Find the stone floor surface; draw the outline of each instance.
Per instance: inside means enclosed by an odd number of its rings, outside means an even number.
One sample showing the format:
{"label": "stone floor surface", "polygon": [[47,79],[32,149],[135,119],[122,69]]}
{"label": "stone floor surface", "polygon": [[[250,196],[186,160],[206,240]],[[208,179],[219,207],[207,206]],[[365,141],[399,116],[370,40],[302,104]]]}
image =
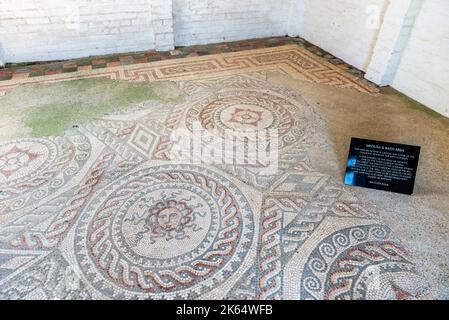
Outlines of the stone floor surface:
{"label": "stone floor surface", "polygon": [[[8,130],[0,130],[0,299],[428,299],[449,297],[448,217],[449,121],[391,89],[380,89],[297,44],[272,47],[86,70],[44,76],[5,80],[0,83],[0,105],[10,117]],[[421,145],[423,149],[414,197],[343,186],[342,178],[349,142],[352,136]],[[276,130],[280,139],[266,141],[279,155],[276,170],[267,171],[267,163],[244,164],[235,162],[202,163],[195,159],[189,163],[174,158],[176,148],[183,144],[172,137],[193,137],[197,123],[211,138],[199,146],[213,154],[212,141],[222,142],[237,130]],[[46,134],[41,134],[39,123],[55,123],[67,124],[63,135],[56,126]],[[130,103],[113,94],[115,90],[134,99]],[[28,118],[31,110],[38,110],[38,122]],[[71,103],[58,110],[64,94]],[[83,110],[84,118],[77,117],[80,112],[69,113],[70,109]],[[105,106],[87,114],[94,105]]]}
{"label": "stone floor surface", "polygon": [[151,51],[90,57],[70,60],[47,62],[36,62],[12,64],[7,64],[5,69],[0,68],[0,81],[4,81],[14,79],[18,80],[24,78],[75,72],[79,71],[146,63],[150,62],[173,59],[231,52],[237,52],[245,50],[266,48],[294,44],[301,46],[313,53],[324,58],[333,64],[357,76],[363,77],[363,72],[349,65],[318,47],[301,38],[285,37],[273,37],[269,38],[255,39],[214,44],[202,45],[179,47],[171,51],[161,52]]}

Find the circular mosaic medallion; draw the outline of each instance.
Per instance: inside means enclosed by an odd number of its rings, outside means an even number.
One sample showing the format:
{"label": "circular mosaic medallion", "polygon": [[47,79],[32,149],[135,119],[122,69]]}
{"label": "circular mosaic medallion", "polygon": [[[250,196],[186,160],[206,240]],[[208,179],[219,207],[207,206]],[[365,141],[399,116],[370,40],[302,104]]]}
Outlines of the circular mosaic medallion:
{"label": "circular mosaic medallion", "polygon": [[2,186],[0,194],[0,211],[7,213],[23,208],[44,198],[65,184],[70,177],[74,175],[78,171],[90,154],[90,144],[86,137],[79,135],[68,138],[30,138],[13,141],[0,146],[0,185]]}
{"label": "circular mosaic medallion", "polygon": [[236,272],[245,257],[253,238],[253,217],[249,203],[237,187],[225,178],[211,171],[194,166],[166,166],[146,168],[123,177],[99,193],[94,201],[88,205],[77,225],[76,252],[81,268],[88,279],[97,284],[96,288],[107,295],[116,298],[132,297],[173,298],[179,297],[192,298],[223,281]]}
{"label": "circular mosaic medallion", "polygon": [[206,107],[201,110],[199,117],[201,124],[207,129],[213,129],[224,130],[228,129],[235,130],[244,130],[249,129],[260,130],[274,128],[280,129],[281,134],[286,133],[291,127],[294,121],[289,111],[280,104],[280,101],[274,101],[277,99],[267,97],[247,94],[248,95],[242,95],[227,97],[215,100]]}
{"label": "circular mosaic medallion", "polygon": [[380,225],[367,225],[354,227],[342,230],[331,235],[321,241],[311,254],[306,264],[301,281],[300,299],[309,299],[351,300],[358,299],[414,299],[426,297],[430,292],[430,287],[427,281],[416,269],[415,265],[409,261],[408,256],[401,245],[391,239],[391,231],[388,227]]}
{"label": "circular mosaic medallion", "polygon": [[230,89],[222,88],[219,92],[194,104],[187,113],[186,118],[186,126],[191,131],[195,131],[195,124],[197,123],[204,129],[217,136],[224,137],[228,137],[233,136],[238,137],[240,132],[260,132],[264,130],[274,130],[280,138],[280,147],[292,144],[305,135],[305,107],[297,103],[295,104],[281,95],[265,90],[258,89],[238,90],[234,88]]}
{"label": "circular mosaic medallion", "polygon": [[31,180],[38,175],[53,162],[54,162],[57,156],[57,146],[53,141],[42,139],[27,139],[25,140],[14,141],[0,146],[0,184],[5,185],[13,185],[27,180]]}

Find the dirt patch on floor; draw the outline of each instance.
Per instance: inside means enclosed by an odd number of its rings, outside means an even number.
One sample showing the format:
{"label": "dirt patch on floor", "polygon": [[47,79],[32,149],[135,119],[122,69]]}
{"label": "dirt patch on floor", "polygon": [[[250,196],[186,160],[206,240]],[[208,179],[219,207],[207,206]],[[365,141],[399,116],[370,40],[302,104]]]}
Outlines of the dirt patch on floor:
{"label": "dirt patch on floor", "polygon": [[182,95],[176,83],[168,81],[160,82],[131,82],[114,80],[103,78],[93,78],[46,84],[33,84],[20,86],[5,96],[0,97],[0,109],[2,116],[0,120],[0,141],[4,141],[19,137],[32,136],[46,136],[63,135],[64,131],[75,125],[81,124],[97,116],[114,110],[130,108],[144,101],[154,100],[166,103],[176,103],[182,101]]}
{"label": "dirt patch on floor", "polygon": [[[410,99],[391,88],[382,89],[380,94],[372,95],[349,89],[344,89],[297,80],[277,72],[268,72],[267,77],[270,82],[284,86],[291,87],[300,92],[308,102],[312,104],[325,121],[327,126],[327,135],[333,144],[334,148],[329,156],[333,156],[338,164],[337,168],[334,162],[325,161],[318,159],[314,163],[323,163],[322,171],[342,177],[345,169],[345,163],[349,148],[350,138],[355,137],[395,142],[422,146],[422,156],[420,162],[420,174],[417,181],[418,191],[422,193],[433,192],[446,192],[449,175],[449,120],[424,106]],[[322,150],[318,150],[317,158],[322,158]]]}

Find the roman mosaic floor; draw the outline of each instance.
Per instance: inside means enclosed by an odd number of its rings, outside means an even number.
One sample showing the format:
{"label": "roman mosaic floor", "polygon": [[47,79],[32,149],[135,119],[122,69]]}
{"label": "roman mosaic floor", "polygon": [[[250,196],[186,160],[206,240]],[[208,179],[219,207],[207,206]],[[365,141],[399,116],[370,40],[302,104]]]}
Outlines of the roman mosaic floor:
{"label": "roman mosaic floor", "polygon": [[[62,136],[39,137],[30,136],[0,143],[0,299],[426,299],[436,297],[441,291],[434,274],[421,265],[422,256],[399,239],[385,215],[382,204],[406,198],[373,191],[371,198],[359,189],[344,187],[339,169],[325,169],[339,162],[328,155],[336,148],[327,115],[296,86],[318,86],[323,90],[339,90],[345,96],[354,95],[372,100],[381,94],[377,88],[295,45],[85,71],[1,82],[0,90],[6,97],[17,87],[27,83],[47,83],[99,77],[130,81],[173,81],[185,99],[179,103],[143,102],[130,109],[113,111],[72,127]],[[248,164],[231,162],[203,163],[197,159],[188,163],[173,159],[173,132],[191,133],[196,123],[213,136],[220,136],[228,129],[277,130],[280,140],[273,146],[279,155],[277,170],[267,173],[265,163]],[[407,200],[403,200],[404,213],[408,213]],[[208,148],[208,141],[202,141],[202,146]]]}

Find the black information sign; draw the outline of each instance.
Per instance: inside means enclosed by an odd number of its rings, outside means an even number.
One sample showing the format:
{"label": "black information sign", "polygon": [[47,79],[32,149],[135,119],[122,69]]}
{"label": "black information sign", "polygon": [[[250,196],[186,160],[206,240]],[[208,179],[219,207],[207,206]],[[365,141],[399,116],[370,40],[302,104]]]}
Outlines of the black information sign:
{"label": "black information sign", "polygon": [[369,140],[352,138],[351,143],[344,182],[347,185],[357,186],[382,190],[412,195],[413,191],[416,173],[419,159],[420,147],[400,144]]}

